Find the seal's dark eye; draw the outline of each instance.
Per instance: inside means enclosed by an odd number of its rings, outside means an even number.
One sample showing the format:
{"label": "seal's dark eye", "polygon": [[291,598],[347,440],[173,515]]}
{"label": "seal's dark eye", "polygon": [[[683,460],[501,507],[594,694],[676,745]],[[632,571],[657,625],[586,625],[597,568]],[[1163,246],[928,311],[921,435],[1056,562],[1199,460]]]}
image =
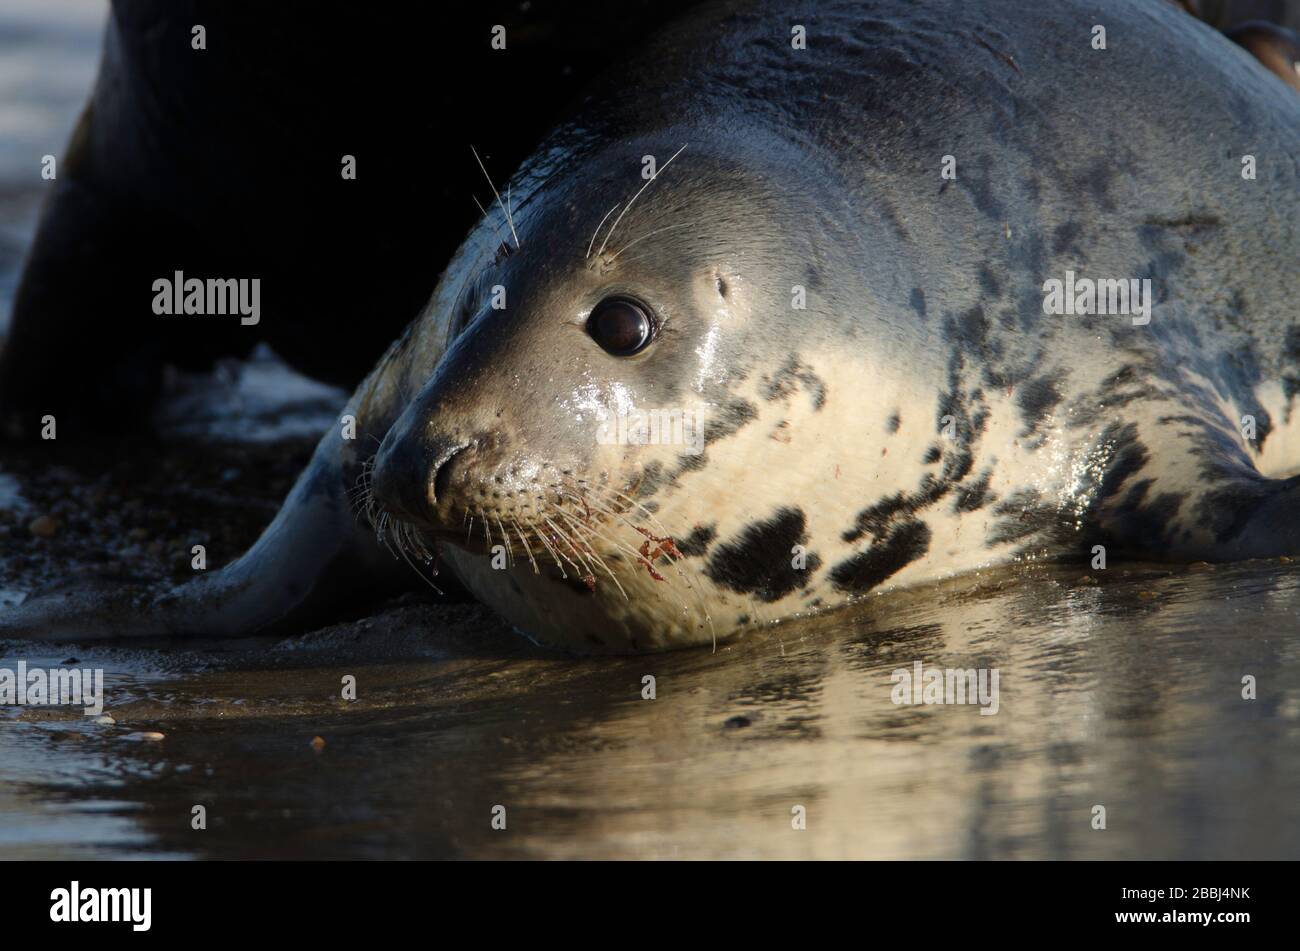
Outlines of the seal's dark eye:
{"label": "seal's dark eye", "polygon": [[636,302],[625,298],[611,297],[602,301],[592,310],[586,325],[587,331],[594,341],[610,354],[616,356],[630,356],[644,349],[652,339],[654,326],[646,309]]}

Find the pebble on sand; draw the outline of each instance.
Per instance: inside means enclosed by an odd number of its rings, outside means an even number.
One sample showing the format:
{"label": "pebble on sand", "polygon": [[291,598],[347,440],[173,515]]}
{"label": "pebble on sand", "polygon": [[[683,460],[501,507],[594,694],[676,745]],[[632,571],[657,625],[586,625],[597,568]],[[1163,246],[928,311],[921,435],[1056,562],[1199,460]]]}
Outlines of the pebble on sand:
{"label": "pebble on sand", "polygon": [[96,719],[95,724],[107,726],[115,725],[117,721],[110,715],[103,715]]}
{"label": "pebble on sand", "polygon": [[57,520],[48,515],[41,515],[32,520],[28,525],[28,530],[30,534],[36,537],[47,538],[54,536],[57,532],[59,528],[59,524]]}
{"label": "pebble on sand", "polygon": [[314,750],[319,751],[325,747],[326,743],[324,739],[320,736],[316,736],[310,741],[310,745]]}

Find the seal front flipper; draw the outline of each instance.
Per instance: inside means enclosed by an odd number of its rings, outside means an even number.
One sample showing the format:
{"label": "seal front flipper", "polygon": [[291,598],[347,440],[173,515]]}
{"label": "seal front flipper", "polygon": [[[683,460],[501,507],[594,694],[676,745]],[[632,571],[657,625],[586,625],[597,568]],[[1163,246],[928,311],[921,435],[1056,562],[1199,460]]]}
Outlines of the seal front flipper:
{"label": "seal front flipper", "polygon": [[66,641],[175,636],[229,637],[292,632],[337,619],[340,608],[364,609],[367,605],[420,584],[409,552],[404,563],[398,552],[433,547],[407,529],[403,535],[381,520],[389,541],[382,543],[364,508],[374,452],[418,381],[429,374],[446,349],[449,330],[447,298],[460,292],[455,280],[439,286],[426,310],[389,349],[340,413],[340,425],[328,429],[273,521],[247,552],[231,564],[178,586],[134,586],[102,581],[76,584],[36,596],[0,615],[0,637]]}
{"label": "seal front flipper", "polygon": [[374,532],[353,514],[346,491],[337,431],[327,434],[274,520],[248,552],[229,565],[178,586],[148,589],[98,580],[39,595],[0,616],[0,637],[63,641],[180,636],[228,637],[302,630],[331,619],[341,605],[361,605],[398,592],[416,579],[376,543]]}

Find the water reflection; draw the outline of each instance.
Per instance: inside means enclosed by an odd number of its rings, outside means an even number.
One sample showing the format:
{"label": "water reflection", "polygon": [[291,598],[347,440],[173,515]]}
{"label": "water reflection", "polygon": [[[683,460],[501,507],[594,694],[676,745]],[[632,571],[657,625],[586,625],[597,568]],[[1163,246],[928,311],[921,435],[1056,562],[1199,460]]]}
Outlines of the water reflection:
{"label": "water reflection", "polygon": [[[139,651],[79,655],[111,671],[110,703],[122,723],[110,730],[55,712],[27,710],[0,726],[0,844],[27,854],[176,854],[200,857],[920,857],[1002,858],[1297,857],[1300,574],[1293,566],[1253,564],[1200,573],[1154,568],[1089,584],[1075,570],[1025,569],[872,600],[849,611],[759,631],[739,645],[647,657],[577,660],[536,650],[471,607],[400,606],[364,628],[348,624],[293,641],[186,653]],[[895,705],[890,674],[917,661],[939,668],[998,668],[999,713],[981,717],[978,706]],[[127,743],[120,736],[143,729],[167,733],[161,744]],[[337,699],[344,673],[358,677],[358,701]],[[190,830],[192,805],[208,806],[208,830]],[[1258,679],[1258,700],[1242,700],[1242,676]],[[492,830],[491,809],[506,806],[507,830]],[[645,675],[655,677],[656,700],[641,699]],[[1106,807],[1106,829],[1091,828],[1095,805]],[[806,812],[806,830],[791,828],[796,805]],[[10,644],[3,656],[40,662]],[[328,743],[318,754],[307,743],[317,734]]]}

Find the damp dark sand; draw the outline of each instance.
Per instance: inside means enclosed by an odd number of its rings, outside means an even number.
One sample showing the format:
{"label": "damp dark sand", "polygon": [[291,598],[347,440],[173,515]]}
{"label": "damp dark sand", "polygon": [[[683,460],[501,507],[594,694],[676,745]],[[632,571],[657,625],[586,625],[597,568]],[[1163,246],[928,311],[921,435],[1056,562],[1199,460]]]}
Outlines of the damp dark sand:
{"label": "damp dark sand", "polygon": [[[66,708],[0,708],[0,854],[5,857],[386,858],[464,857],[1296,858],[1300,853],[1300,571],[1300,561],[1214,567],[1017,568],[867,600],[848,610],[756,631],[739,643],[654,656],[585,659],[537,649],[473,603],[435,603],[410,595],[367,617],[288,639],[120,648],[0,643],[0,666],[55,666],[69,659],[106,669],[109,727]],[[188,443],[174,428],[165,442],[50,455],[44,448],[7,454],[0,464],[0,588],[11,602],[49,580],[106,573],[129,577],[186,576],[190,543],[204,542],[215,567],[254,539],[310,452],[311,440],[274,430],[234,443],[209,435]],[[999,711],[982,717],[977,706],[895,706],[890,673],[917,661],[935,667],[999,669]],[[59,523],[51,537],[34,537],[27,526],[44,513]],[[193,806],[207,807],[207,830],[191,829]],[[356,701],[339,696],[345,674],[358,680]],[[1258,679],[1258,699],[1241,699],[1244,675]],[[657,699],[641,699],[645,675],[656,677]],[[496,805],[506,807],[506,830],[491,828]],[[1106,830],[1091,828],[1096,805],[1106,807]],[[790,827],[795,806],[806,809],[806,830]],[[258,435],[247,414],[235,432]]]}

